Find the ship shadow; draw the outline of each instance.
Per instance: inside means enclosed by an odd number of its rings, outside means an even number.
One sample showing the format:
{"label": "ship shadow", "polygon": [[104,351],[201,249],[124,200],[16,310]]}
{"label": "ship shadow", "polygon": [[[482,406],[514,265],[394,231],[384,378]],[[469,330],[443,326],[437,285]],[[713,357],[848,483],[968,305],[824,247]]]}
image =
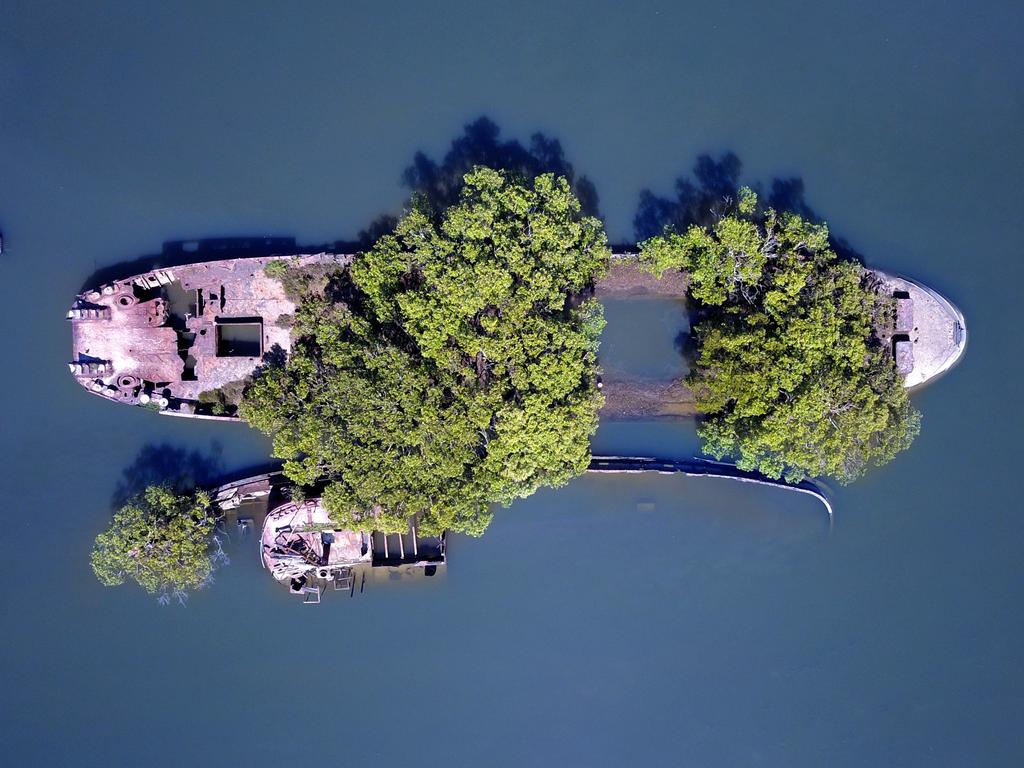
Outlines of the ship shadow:
{"label": "ship shadow", "polygon": [[159,253],[144,255],[131,260],[123,261],[97,269],[81,284],[80,293],[124,278],[158,269],[165,269],[184,265],[236,258],[261,257],[288,254],[315,253],[326,251],[348,252],[358,247],[357,243],[339,240],[324,244],[300,245],[293,236],[237,236],[165,241]]}

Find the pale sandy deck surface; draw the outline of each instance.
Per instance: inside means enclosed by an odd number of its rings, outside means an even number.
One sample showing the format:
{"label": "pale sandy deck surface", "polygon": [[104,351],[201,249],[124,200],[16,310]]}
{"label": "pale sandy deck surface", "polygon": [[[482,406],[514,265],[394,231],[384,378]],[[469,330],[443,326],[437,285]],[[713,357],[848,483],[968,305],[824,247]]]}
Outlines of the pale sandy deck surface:
{"label": "pale sandy deck surface", "polygon": [[905,378],[905,386],[910,387],[919,386],[948,370],[959,360],[965,350],[967,338],[966,324],[962,314],[950,301],[933,290],[913,280],[876,270],[875,272],[885,283],[887,292],[907,292],[912,300],[913,327],[908,330],[913,347],[913,368]]}

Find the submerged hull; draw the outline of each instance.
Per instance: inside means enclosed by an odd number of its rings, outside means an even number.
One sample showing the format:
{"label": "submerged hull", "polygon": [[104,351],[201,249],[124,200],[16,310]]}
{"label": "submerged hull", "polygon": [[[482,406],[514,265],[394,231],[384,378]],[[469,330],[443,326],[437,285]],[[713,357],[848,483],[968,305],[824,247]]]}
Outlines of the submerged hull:
{"label": "submerged hull", "polygon": [[339,529],[331,520],[319,498],[314,497],[298,502],[288,501],[296,487],[278,470],[232,481],[210,491],[226,529],[237,530],[243,540],[250,531],[259,531],[259,555],[262,566],[281,584],[308,603],[318,603],[323,594],[337,592],[352,594],[363,591],[368,584],[433,581],[445,573],[447,558],[447,535],[429,536],[420,531],[415,517],[410,520],[408,529],[400,534],[367,533]]}
{"label": "submerged hull", "polygon": [[319,497],[297,503],[287,502],[267,513],[261,533],[261,562],[276,580],[286,582],[302,579],[334,580],[338,573],[360,566],[377,567],[429,567],[446,563],[446,536],[424,536],[417,531],[415,521],[411,520],[407,531],[400,534],[368,533],[336,529]]}

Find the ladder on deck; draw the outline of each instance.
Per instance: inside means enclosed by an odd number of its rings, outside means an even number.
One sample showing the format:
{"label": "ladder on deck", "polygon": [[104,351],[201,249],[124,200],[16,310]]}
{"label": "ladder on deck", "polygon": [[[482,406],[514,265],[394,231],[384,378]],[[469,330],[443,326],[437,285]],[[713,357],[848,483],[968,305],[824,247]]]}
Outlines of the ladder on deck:
{"label": "ladder on deck", "polygon": [[371,541],[372,551],[374,560],[386,563],[395,564],[415,562],[419,557],[417,532],[415,528],[411,523],[408,531],[400,534],[385,534],[381,532],[373,532]]}

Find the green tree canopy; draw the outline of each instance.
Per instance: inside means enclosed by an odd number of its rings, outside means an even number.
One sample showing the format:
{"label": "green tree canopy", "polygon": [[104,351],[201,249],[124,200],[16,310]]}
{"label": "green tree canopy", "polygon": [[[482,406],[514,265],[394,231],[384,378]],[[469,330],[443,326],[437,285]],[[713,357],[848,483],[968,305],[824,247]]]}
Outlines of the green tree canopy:
{"label": "green tree canopy", "polygon": [[603,321],[600,304],[584,296],[606,266],[609,254],[601,222],[584,215],[566,180],[546,173],[528,182],[483,167],[468,173],[458,203],[437,214],[418,204],[345,272],[339,270],[323,288],[310,289],[296,311],[292,352],[284,364],[265,367],[246,391],[241,413],[251,424],[273,436],[275,456],[286,459],[285,472],[294,481],[308,485],[327,479],[324,501],[339,527],[403,531],[410,516],[419,515],[421,531],[433,534],[448,529],[480,534],[489,522],[489,506],[527,496],[543,486],[560,486],[586,469],[601,396],[595,385],[596,352]]}
{"label": "green tree canopy", "polygon": [[808,475],[832,475],[846,484],[871,466],[883,464],[909,445],[919,430],[920,413],[913,409],[890,354],[877,340],[874,329],[886,324],[893,302],[879,293],[874,275],[857,263],[840,260],[830,247],[827,226],[803,220],[799,215],[760,209],[755,193],[743,188],[734,211],[709,227],[690,226],[684,233],[670,231],[641,243],[641,261],[658,276],[668,269],[684,269],[689,275],[690,292],[705,317],[694,329],[698,352],[695,366],[688,378],[702,421],[698,429],[707,452],[717,457],[733,456],[742,469],[757,469],[770,476],[796,482]]}
{"label": "green tree canopy", "polygon": [[166,599],[174,595],[182,600],[188,591],[202,588],[208,583],[216,563],[213,545],[217,518],[209,495],[202,491],[182,493],[166,485],[149,486],[145,491],[130,500],[115,513],[110,528],[96,537],[91,559],[92,568],[100,582],[108,586],[120,585],[130,580],[136,582],[148,592]]}

